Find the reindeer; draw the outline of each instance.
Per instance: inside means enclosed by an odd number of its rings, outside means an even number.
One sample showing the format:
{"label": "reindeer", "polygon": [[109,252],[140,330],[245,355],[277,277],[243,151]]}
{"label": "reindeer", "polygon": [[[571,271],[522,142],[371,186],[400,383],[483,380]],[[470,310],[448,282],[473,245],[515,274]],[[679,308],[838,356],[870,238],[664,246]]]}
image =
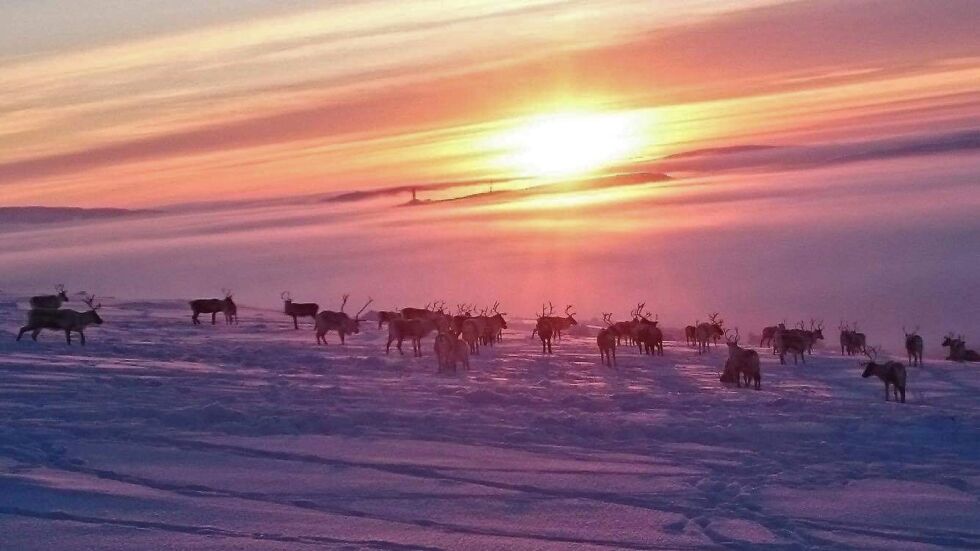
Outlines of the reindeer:
{"label": "reindeer", "polygon": [[[542,305],[542,310],[541,314],[538,318],[532,336],[537,333],[542,343],[542,353],[552,354],[552,339],[555,333],[553,325],[554,316],[546,315],[545,305]],[[553,313],[553,305],[550,310],[547,314]]]}
{"label": "reindeer", "polygon": [[192,322],[196,325],[200,325],[199,315],[203,313],[212,315],[212,325],[216,325],[216,316],[219,312],[225,315],[226,325],[237,319],[237,307],[233,300],[231,291],[227,289],[222,289],[223,294],[225,295],[225,299],[197,299],[189,302],[192,310]]}
{"label": "reindeer", "polygon": [[869,361],[863,364],[865,369],[861,377],[866,378],[874,375],[883,381],[885,386],[885,402],[889,401],[889,385],[893,386],[894,400],[899,401],[899,393],[901,396],[901,402],[905,404],[906,386],[906,370],[904,365],[899,362],[893,361],[888,361],[882,364],[877,363],[877,358],[880,348],[874,347],[865,347],[864,354],[868,357]]}
{"label": "reindeer", "polygon": [[747,388],[752,382],[756,390],[761,389],[761,377],[760,358],[756,351],[738,346],[739,336],[738,328],[734,329],[734,335],[730,335],[728,330],[725,331],[726,342],[729,352],[729,356],[724,371],[733,377],[738,387],[742,387],[742,378]]}
{"label": "reindeer", "polygon": [[776,332],[779,330],[779,326],[778,325],[774,326],[768,326],[763,328],[762,332],[762,336],[759,344],[760,348],[765,348],[772,347]]}
{"label": "reindeer", "polygon": [[400,318],[389,321],[389,332],[386,347],[386,355],[390,352],[391,343],[397,341],[397,348],[399,353],[403,355],[402,344],[405,339],[411,340],[413,349],[413,355],[416,357],[421,357],[421,340],[430,333],[438,330],[439,333],[450,333],[444,328],[440,329],[439,324],[432,318],[422,318],[408,319]]}
{"label": "reindeer", "polygon": [[708,351],[711,340],[717,341],[717,338],[724,336],[723,325],[723,320],[718,319],[719,312],[709,314],[709,322],[698,323],[697,328],[696,337],[699,355]]}
{"label": "reindeer", "polygon": [[470,318],[463,321],[460,331],[460,335],[463,341],[467,345],[469,353],[479,355],[479,347],[481,343],[481,336],[483,332],[483,323],[478,318]]}
{"label": "reindeer", "polygon": [[628,321],[615,322],[611,327],[615,330],[616,338],[616,342],[617,346],[621,345],[624,339],[629,346],[635,344],[632,338],[632,329],[634,322],[632,319]]}
{"label": "reindeer", "polygon": [[86,344],[84,329],[90,325],[101,325],[103,321],[96,311],[101,308],[101,303],[94,305],[95,295],[85,297],[84,301],[89,307],[89,311],[81,312],[69,309],[33,309],[29,312],[27,324],[20,329],[16,340],[20,341],[23,334],[27,331],[31,331],[32,340],[37,341],[37,337],[43,329],[61,330],[65,332],[67,344],[71,346],[71,332],[78,332],[82,347]]}
{"label": "reindeer", "polygon": [[956,339],[951,331],[945,338],[942,344],[943,347],[950,347],[949,356],[945,359],[958,362],[975,362],[980,361],[980,354],[973,350],[967,349],[963,335],[961,335]]}
{"label": "reindeer", "polygon": [[823,340],[824,338],[822,331],[823,325],[822,320],[818,323],[813,319],[811,317],[810,323],[810,327],[809,331],[802,320],[798,323],[797,328],[789,330],[788,331],[802,338],[806,345],[806,352],[812,355],[812,347],[817,340]]}
{"label": "reindeer", "polygon": [[401,311],[396,308],[395,310],[391,311],[381,311],[377,312],[378,320],[378,329],[381,330],[383,323],[389,323],[395,319],[402,319]]}
{"label": "reindeer", "polygon": [[327,344],[325,336],[330,331],[337,331],[342,345],[345,344],[345,337],[349,334],[359,334],[360,314],[374,301],[370,297],[364,305],[355,315],[353,319],[343,311],[349,298],[349,293],[342,296],[342,303],[339,312],[326,310],[318,312],[315,318],[315,328],[316,344]]}
{"label": "reindeer", "polygon": [[798,364],[798,358],[802,358],[804,365],[806,364],[805,353],[811,341],[805,336],[797,331],[785,329],[785,326],[781,324],[774,338],[774,345],[779,356],[781,364],[785,364],[785,355],[787,351],[792,352],[794,359],[794,365]]}
{"label": "reindeer", "polygon": [[607,326],[599,331],[596,340],[600,353],[600,362],[613,368],[616,364],[616,353],[617,339],[619,335],[615,325],[611,320],[612,313],[603,313],[603,320]]}
{"label": "reindeer", "polygon": [[45,295],[33,296],[28,300],[32,309],[49,309],[56,310],[60,308],[64,302],[68,302],[69,298],[62,283],[55,286],[56,294],[52,295]]}
{"label": "reindeer", "polygon": [[853,331],[845,322],[841,321],[840,328],[841,332],[840,336],[841,354],[853,355],[859,352],[864,353],[866,346],[866,335],[858,331],[857,323],[855,322]]}
{"label": "reindeer", "polygon": [[487,316],[483,335],[486,339],[486,343],[493,347],[496,342],[502,342],[502,331],[507,328],[507,322],[503,316],[507,314],[498,312],[499,302],[495,302],[491,308],[490,315]]}
{"label": "reindeer", "polygon": [[457,304],[457,312],[451,319],[451,331],[457,335],[460,335],[462,331],[462,326],[464,322],[472,317],[473,305]]}
{"label": "reindeer", "polygon": [[645,303],[640,303],[634,312],[635,318],[633,337],[639,348],[641,353],[645,353],[649,355],[658,354],[663,357],[663,331],[658,326],[658,320],[651,321],[649,318],[650,312],[643,313]]}
{"label": "reindeer", "polygon": [[567,331],[570,327],[578,324],[573,316],[576,315],[572,310],[572,305],[568,305],[566,308],[564,317],[560,317],[550,316],[550,320],[553,331],[558,340],[562,341],[562,331]]}
{"label": "reindeer", "polygon": [[[808,354],[812,355],[812,349],[817,340],[824,340],[824,336],[822,331],[824,324],[823,320],[816,321],[811,317],[809,329],[804,331],[808,335],[809,341],[807,352]],[[802,320],[801,322],[801,330],[802,328]]]}
{"label": "reindeer", "polygon": [[284,313],[292,318],[294,322],[294,329],[298,331],[298,317],[308,317],[313,318],[315,324],[316,316],[319,310],[319,305],[315,303],[297,303],[293,302],[291,295],[289,291],[283,291],[280,296],[284,302]]}
{"label": "reindeer", "polygon": [[684,328],[686,342],[688,346],[693,347],[697,344],[697,329],[696,325],[689,325]]}
{"label": "reindeer", "polygon": [[909,366],[922,366],[922,359],[924,344],[922,337],[918,335],[919,327],[917,326],[910,332],[903,326],[904,341],[905,347],[908,357]]}

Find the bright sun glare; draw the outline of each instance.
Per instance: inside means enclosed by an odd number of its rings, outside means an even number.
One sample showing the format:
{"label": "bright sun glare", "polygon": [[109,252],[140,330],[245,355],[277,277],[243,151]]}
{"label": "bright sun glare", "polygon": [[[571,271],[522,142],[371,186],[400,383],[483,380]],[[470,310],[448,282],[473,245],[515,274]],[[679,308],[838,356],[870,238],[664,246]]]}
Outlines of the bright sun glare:
{"label": "bright sun glare", "polygon": [[529,176],[548,177],[561,177],[585,174],[625,159],[640,148],[642,136],[632,118],[622,113],[560,113],[535,117],[506,131],[493,140],[493,145],[503,151],[502,164]]}

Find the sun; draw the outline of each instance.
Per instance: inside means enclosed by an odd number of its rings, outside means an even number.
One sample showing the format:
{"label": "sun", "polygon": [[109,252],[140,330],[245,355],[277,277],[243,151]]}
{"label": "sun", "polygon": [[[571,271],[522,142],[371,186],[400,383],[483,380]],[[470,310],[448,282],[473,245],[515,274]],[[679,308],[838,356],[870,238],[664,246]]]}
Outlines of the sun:
{"label": "sun", "polygon": [[567,112],[536,116],[515,125],[494,138],[492,145],[501,151],[500,163],[511,170],[515,170],[526,176],[547,177],[566,177],[586,174],[625,159],[640,148],[642,137],[635,122],[627,113],[583,113]]}

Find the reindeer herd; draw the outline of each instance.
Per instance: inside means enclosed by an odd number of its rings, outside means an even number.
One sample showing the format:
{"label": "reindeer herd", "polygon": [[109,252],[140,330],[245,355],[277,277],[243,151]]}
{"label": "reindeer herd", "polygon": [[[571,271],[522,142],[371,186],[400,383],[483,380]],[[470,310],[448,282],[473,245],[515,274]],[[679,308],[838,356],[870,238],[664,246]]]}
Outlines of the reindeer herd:
{"label": "reindeer herd", "polygon": [[[478,310],[475,305],[458,304],[454,314],[447,310],[445,302],[433,301],[420,308],[409,307],[376,313],[379,331],[387,323],[388,331],[385,353],[390,354],[392,343],[402,355],[404,340],[411,342],[413,356],[422,357],[422,339],[435,334],[433,347],[440,372],[456,372],[458,366],[468,370],[470,357],[500,342],[507,322],[497,303]],[[723,382],[761,389],[761,363],[758,351],[740,346],[739,328],[727,329],[716,311],[708,315],[708,320],[684,327],[685,343],[702,356],[723,337],[729,352],[719,379]],[[612,313],[602,313],[603,323],[595,337],[601,364],[611,367],[617,366],[617,347],[634,345],[640,354],[663,356],[664,352],[664,334],[659,324],[659,317],[646,310],[646,303],[638,303],[627,320],[615,321]],[[72,333],[79,333],[81,345],[85,344],[84,328],[103,323],[94,296],[81,293],[88,310],[82,312],[61,307],[70,299],[63,285],[56,285],[55,294],[31,297],[27,323],[16,336],[18,341],[29,331],[34,341],[43,329],[63,330],[69,345]],[[296,303],[287,290],[281,293],[284,314],[292,319],[294,329],[299,330],[299,318],[312,318],[316,344],[326,345],[328,332],[336,332],[342,345],[348,336],[359,334],[362,313],[374,302],[370,297],[352,317],[344,311],[350,296],[344,293],[338,311],[322,310],[317,303]],[[896,400],[905,401],[907,366],[895,361],[878,362],[879,347],[868,346],[866,335],[856,325],[841,321],[839,339],[841,355],[865,354],[863,377],[876,376],[884,382],[886,401],[891,390]],[[791,354],[795,365],[812,354],[813,346],[824,339],[823,322],[811,319],[808,328],[802,320],[792,329],[784,322],[763,328],[759,348],[768,349],[785,365],[787,354]],[[572,305],[565,306],[564,315],[555,315],[554,305],[550,302],[542,306],[530,335],[540,340],[543,354],[553,354],[554,345],[578,323]],[[211,325],[216,324],[217,314],[223,314],[226,324],[238,324],[238,314],[231,290],[223,289],[224,297],[190,300],[192,324],[201,325],[200,314],[211,314]],[[979,362],[980,354],[967,348],[963,336],[948,333],[941,345],[950,349],[948,360],[960,362]],[[924,343],[917,327],[910,331],[903,327],[904,343],[909,366],[922,366]]]}

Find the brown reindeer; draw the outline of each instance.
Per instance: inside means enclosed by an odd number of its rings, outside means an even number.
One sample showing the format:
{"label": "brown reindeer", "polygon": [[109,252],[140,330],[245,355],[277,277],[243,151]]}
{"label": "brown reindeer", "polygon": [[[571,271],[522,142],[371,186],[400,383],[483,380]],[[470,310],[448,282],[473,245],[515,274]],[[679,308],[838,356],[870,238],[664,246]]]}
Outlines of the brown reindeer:
{"label": "brown reindeer", "polygon": [[922,358],[924,347],[924,342],[921,336],[918,335],[919,327],[917,326],[910,332],[903,326],[904,341],[905,347],[908,357],[909,366],[922,366]]}
{"label": "brown reindeer", "polygon": [[641,303],[635,311],[635,321],[633,337],[637,344],[641,352],[650,355],[656,354],[662,356],[664,353],[663,340],[663,332],[658,326],[658,320],[649,320],[650,312],[643,312],[646,303]]}
{"label": "brown reindeer", "polygon": [[574,318],[575,313],[571,311],[573,306],[569,304],[566,308],[564,317],[558,316],[549,316],[549,320],[555,337],[560,341],[562,340],[562,331],[567,331],[571,326],[578,325],[577,321]]}
{"label": "brown reindeer", "polygon": [[212,318],[212,325],[216,325],[216,314],[223,313],[225,317],[226,325],[237,319],[237,306],[233,300],[231,291],[227,289],[222,289],[225,299],[198,299],[190,301],[190,305],[192,310],[192,322],[196,325],[200,325],[199,314],[211,314]]}
{"label": "brown reindeer", "polygon": [[963,335],[961,335],[956,339],[951,331],[945,338],[942,344],[943,347],[950,347],[949,356],[945,359],[958,362],[975,362],[980,361],[980,354],[973,350],[967,349]]}
{"label": "brown reindeer", "polygon": [[794,360],[794,365],[798,363],[798,359],[802,359],[805,366],[806,362],[805,353],[811,342],[808,338],[798,331],[787,329],[781,323],[774,338],[774,345],[779,356],[781,364],[785,364],[785,356],[787,352],[792,352]]}
{"label": "brown reindeer", "polygon": [[777,324],[776,326],[768,326],[763,328],[759,346],[762,348],[768,347],[772,347],[776,332],[780,328]]}
{"label": "brown reindeer", "polygon": [[449,331],[440,328],[436,321],[431,318],[420,318],[408,319],[400,318],[389,321],[389,332],[386,347],[386,354],[390,353],[390,347],[393,342],[397,342],[397,348],[400,354],[404,354],[402,347],[403,341],[407,339],[411,342],[413,349],[413,355],[416,357],[422,357],[421,346],[421,340],[426,336],[434,331],[441,333],[449,333]]}
{"label": "brown reindeer", "polygon": [[596,340],[600,355],[600,362],[613,368],[616,364],[616,351],[618,332],[615,325],[610,319],[612,314],[603,313],[603,320],[606,324],[606,327],[600,330],[597,335]]}
{"label": "brown reindeer", "polygon": [[812,348],[816,341],[825,339],[822,332],[823,325],[823,321],[817,322],[811,318],[810,323],[810,328],[806,329],[805,323],[801,320],[796,327],[798,328],[786,330],[800,337],[805,344],[807,354],[812,355]]}
{"label": "brown reindeer", "polygon": [[[464,369],[469,370],[469,349],[465,343],[461,341],[450,331],[438,333],[435,339],[434,345],[434,349],[437,359],[439,373],[447,372],[456,373],[457,369],[457,364],[461,364]],[[412,320],[417,321],[421,323],[421,320]]]}
{"label": "brown reindeer", "polygon": [[761,375],[760,358],[756,351],[738,346],[739,336],[738,328],[735,328],[734,333],[730,335],[729,331],[725,331],[726,342],[729,352],[729,357],[726,363],[725,371],[733,377],[738,387],[742,386],[743,379],[746,387],[753,383],[756,390],[761,389]]}
{"label": "brown reindeer", "polygon": [[319,310],[319,305],[316,303],[299,303],[293,302],[291,295],[288,291],[283,291],[280,296],[284,302],[284,313],[292,318],[294,322],[294,329],[298,330],[298,317],[308,317],[312,318],[315,324],[316,316]]}
{"label": "brown reindeer", "polygon": [[532,336],[537,333],[542,343],[542,354],[552,354],[552,340],[556,331],[552,325],[554,317],[547,314],[553,313],[553,307],[547,313],[543,304],[541,314],[538,318]]}
{"label": "brown reindeer", "polygon": [[885,402],[889,401],[889,386],[893,386],[894,397],[897,402],[901,394],[901,402],[905,404],[906,386],[906,367],[899,362],[893,361],[888,361],[882,364],[877,362],[879,348],[873,347],[866,347],[864,353],[868,357],[869,361],[864,364],[865,369],[862,375],[863,379],[875,375],[884,382],[885,388]]}
{"label": "brown reindeer", "polygon": [[326,336],[329,331],[337,331],[341,344],[345,344],[345,339],[347,335],[354,334],[359,334],[360,314],[374,301],[370,297],[364,305],[355,315],[353,319],[343,311],[349,298],[349,293],[342,295],[342,304],[339,312],[326,310],[319,312],[315,319],[315,334],[317,344],[327,344]]}
{"label": "brown reindeer", "polygon": [[499,306],[499,302],[495,302],[486,318],[483,336],[485,343],[493,347],[496,342],[502,342],[502,331],[507,328],[507,323],[505,318],[506,312],[502,313],[498,312]]}
{"label": "brown reindeer", "polygon": [[483,324],[476,318],[470,318],[463,321],[460,332],[460,336],[467,346],[470,353],[478,356],[481,342],[481,336],[483,332]]}
{"label": "brown reindeer", "polygon": [[61,308],[62,304],[69,301],[64,284],[59,284],[55,286],[56,294],[52,295],[44,295],[34,296],[29,299],[29,304],[32,309],[57,309]]}
{"label": "brown reindeer", "polygon": [[101,325],[103,321],[96,311],[101,308],[101,304],[94,304],[95,295],[85,297],[84,301],[89,307],[89,311],[81,312],[69,309],[33,309],[29,312],[27,324],[20,329],[16,340],[20,340],[24,332],[31,331],[32,340],[37,341],[37,337],[43,329],[59,330],[64,331],[67,343],[71,346],[71,332],[77,332],[80,337],[80,342],[83,347],[86,343],[84,329],[90,325]]}
{"label": "brown reindeer", "polygon": [[841,321],[840,328],[840,334],[841,354],[853,355],[859,353],[864,353],[866,346],[866,335],[858,331],[857,321],[852,329],[843,321]]}
{"label": "brown reindeer", "polygon": [[717,341],[718,338],[724,336],[723,325],[724,321],[718,318],[719,312],[709,314],[709,321],[697,324],[697,329],[696,336],[698,351],[699,355],[708,351],[712,340]]}
{"label": "brown reindeer", "polygon": [[697,329],[696,325],[689,325],[684,328],[686,342],[688,346],[693,347],[697,345]]}

